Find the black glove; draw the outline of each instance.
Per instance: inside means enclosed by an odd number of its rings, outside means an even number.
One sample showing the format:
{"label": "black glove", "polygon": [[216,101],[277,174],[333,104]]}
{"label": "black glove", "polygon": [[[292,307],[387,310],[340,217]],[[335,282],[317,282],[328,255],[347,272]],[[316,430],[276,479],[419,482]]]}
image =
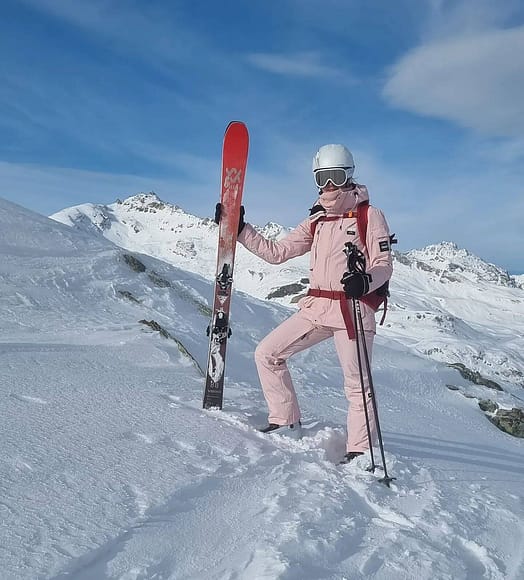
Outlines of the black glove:
{"label": "black glove", "polygon": [[324,207],[320,204],[315,204],[310,210],[310,214],[309,214],[312,221],[315,221],[322,217],[326,215],[326,211]]}
{"label": "black glove", "polygon": [[317,204],[310,208],[310,213],[309,215],[311,216],[319,212],[324,212],[326,211],[324,207],[320,204]]}
{"label": "black glove", "polygon": [[346,297],[357,299],[368,293],[371,281],[371,277],[368,273],[354,272],[355,273],[346,272],[341,280]]}
{"label": "black glove", "polygon": [[[243,205],[240,208],[239,222],[238,227],[238,234],[240,234],[243,229],[245,225],[244,217],[245,215],[245,209]],[[214,222],[218,225],[221,217],[222,205],[220,202],[216,204]]]}

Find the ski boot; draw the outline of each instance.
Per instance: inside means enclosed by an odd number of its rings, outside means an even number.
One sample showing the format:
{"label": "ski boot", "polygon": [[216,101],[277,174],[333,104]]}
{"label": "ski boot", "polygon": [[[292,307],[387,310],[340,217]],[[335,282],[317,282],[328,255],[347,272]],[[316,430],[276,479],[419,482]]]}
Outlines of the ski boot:
{"label": "ski boot", "polygon": [[349,452],[345,454],[343,459],[339,462],[340,465],[347,464],[351,462],[356,458],[365,454],[363,452],[359,452],[353,451],[354,452]]}
{"label": "ski boot", "polygon": [[300,439],[302,436],[302,432],[301,423],[299,420],[298,423],[287,425],[279,425],[274,423],[270,423],[266,426],[259,429],[259,432],[269,434],[275,434],[282,435],[296,439]]}

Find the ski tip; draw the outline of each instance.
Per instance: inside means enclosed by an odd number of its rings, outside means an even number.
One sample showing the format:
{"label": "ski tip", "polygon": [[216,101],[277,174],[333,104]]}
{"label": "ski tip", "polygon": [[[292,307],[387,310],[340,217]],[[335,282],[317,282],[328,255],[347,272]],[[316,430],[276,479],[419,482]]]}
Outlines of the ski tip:
{"label": "ski tip", "polygon": [[245,163],[247,160],[247,155],[249,144],[249,133],[245,124],[240,121],[231,121],[227,127],[224,134],[224,149],[233,147],[233,150],[236,156],[241,156]]}
{"label": "ski tip", "polygon": [[226,129],[226,130],[233,125],[240,125],[245,127],[246,126],[244,122],[239,120],[232,120],[234,121],[230,121]]}
{"label": "ski tip", "polygon": [[248,131],[247,127],[245,123],[241,121],[231,121],[227,126],[225,132],[226,134],[230,134],[232,132],[242,133],[246,135],[247,136],[248,135]]}

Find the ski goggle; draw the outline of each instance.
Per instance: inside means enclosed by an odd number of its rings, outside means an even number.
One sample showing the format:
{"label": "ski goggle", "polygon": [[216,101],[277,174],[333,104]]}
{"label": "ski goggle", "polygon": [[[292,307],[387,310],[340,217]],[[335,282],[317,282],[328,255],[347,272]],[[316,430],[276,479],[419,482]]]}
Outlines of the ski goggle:
{"label": "ski goggle", "polygon": [[330,180],[336,187],[341,187],[352,177],[353,171],[353,167],[347,168],[318,169],[314,173],[315,184],[321,189],[325,187]]}

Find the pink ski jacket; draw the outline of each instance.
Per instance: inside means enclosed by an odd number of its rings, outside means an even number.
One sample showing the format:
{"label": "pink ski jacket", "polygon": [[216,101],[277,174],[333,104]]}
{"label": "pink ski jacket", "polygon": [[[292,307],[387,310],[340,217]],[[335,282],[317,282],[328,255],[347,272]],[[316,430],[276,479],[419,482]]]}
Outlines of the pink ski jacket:
{"label": "pink ski jacket", "polygon": [[[356,217],[344,217],[331,221],[318,221],[313,238],[312,233],[312,217],[302,221],[291,233],[281,240],[277,241],[268,240],[256,231],[250,224],[246,224],[237,240],[251,252],[269,263],[278,264],[311,251],[309,282],[311,289],[343,291],[343,287],[340,281],[347,268],[346,254],[344,253],[345,243],[351,240],[366,256],[366,270],[372,277],[370,293],[381,286],[392,276],[392,261],[389,229],[383,213],[371,205],[368,212],[367,239],[363,242],[359,236]],[[298,305],[303,314],[316,325],[337,328],[345,327],[339,301],[321,297],[307,296],[299,301]],[[327,216],[341,216],[356,209],[359,203],[369,200],[367,187],[356,184],[352,188],[342,190],[335,203],[327,212]],[[367,304],[361,303],[362,316],[365,330],[371,332],[376,330],[374,311]],[[322,195],[316,203],[322,204]]]}

